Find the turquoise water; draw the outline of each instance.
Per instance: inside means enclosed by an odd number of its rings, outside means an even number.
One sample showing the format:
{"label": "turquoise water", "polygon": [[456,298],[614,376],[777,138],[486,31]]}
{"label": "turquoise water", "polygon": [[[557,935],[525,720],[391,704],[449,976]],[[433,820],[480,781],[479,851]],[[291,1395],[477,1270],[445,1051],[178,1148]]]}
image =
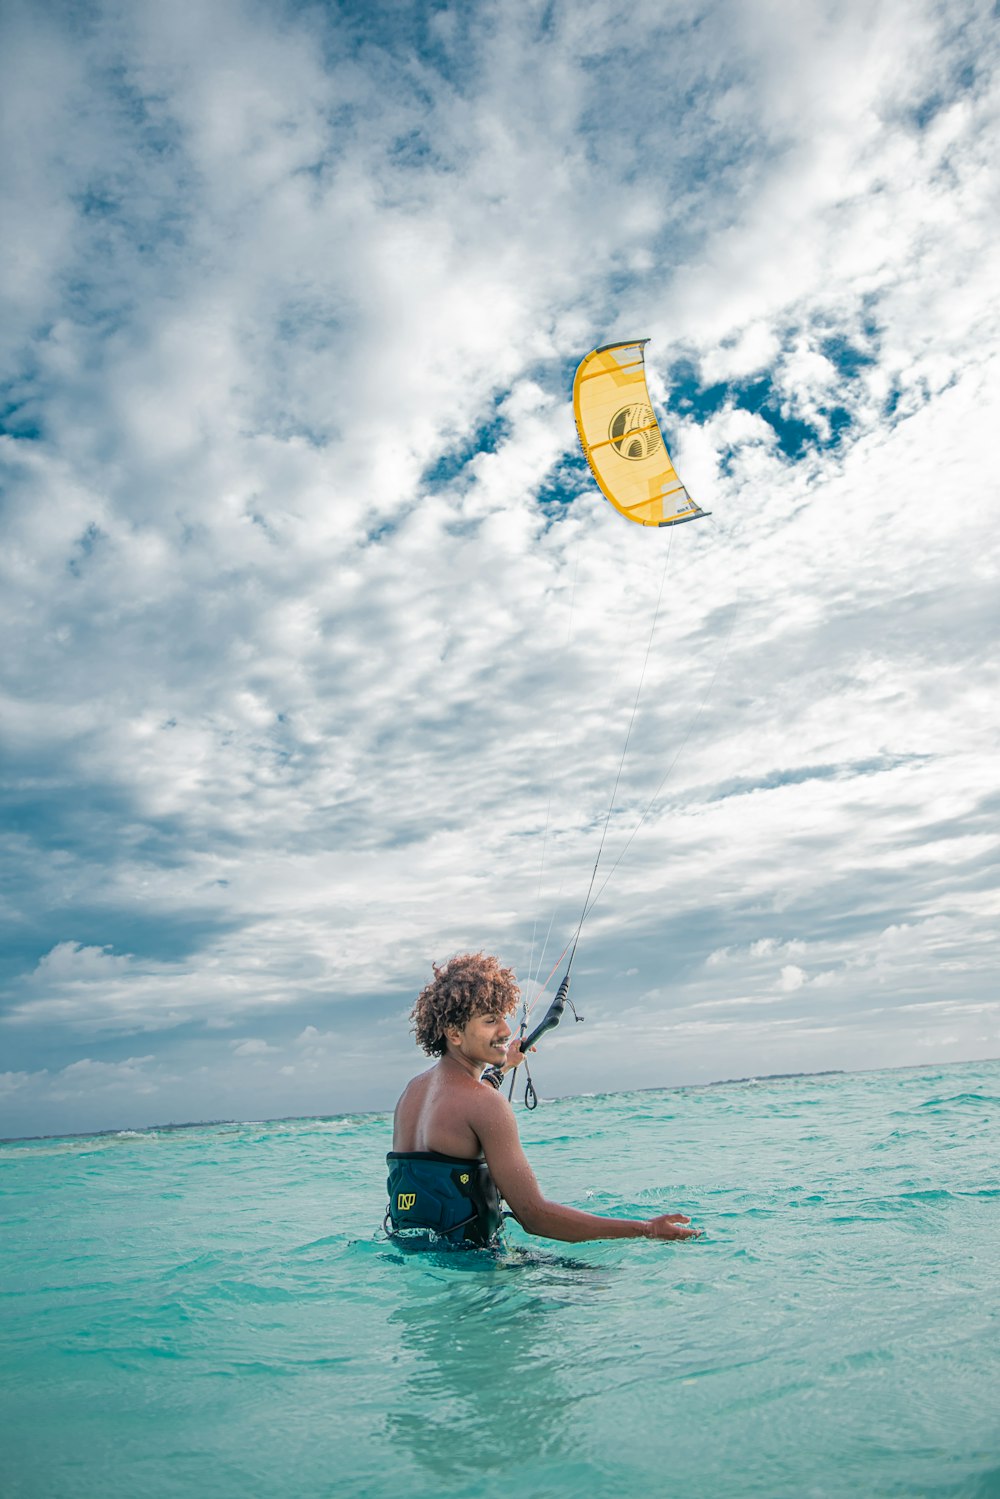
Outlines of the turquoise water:
{"label": "turquoise water", "polygon": [[631,1240],[562,1247],[510,1230],[510,1252],[404,1256],[379,1238],[389,1121],[378,1115],[230,1125],[8,1144],[0,1147],[0,1282],[3,1292],[1,1494],[49,1499],[292,1496],[525,1496],[529,1499],[636,1496],[676,1490],[705,1496],[1000,1496],[1000,1193],[997,1140],[1000,1062],[562,1100],[519,1115],[525,1145],[549,1196],[597,1211],[646,1216],[660,1210],[687,1210],[707,1231],[702,1241],[670,1245]]}

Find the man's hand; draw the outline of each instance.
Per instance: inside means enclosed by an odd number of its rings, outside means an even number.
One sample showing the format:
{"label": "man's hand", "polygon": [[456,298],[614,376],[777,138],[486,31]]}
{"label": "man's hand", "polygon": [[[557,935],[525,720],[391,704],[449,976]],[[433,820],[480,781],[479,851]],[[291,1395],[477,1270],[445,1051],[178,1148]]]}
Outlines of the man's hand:
{"label": "man's hand", "polygon": [[[513,1038],[509,1044],[503,1070],[508,1071],[517,1067],[524,1060],[525,1054],[521,1051],[522,1038]],[[538,1048],[531,1046],[530,1053],[535,1052]]]}
{"label": "man's hand", "polygon": [[648,1236],[652,1238],[671,1240],[685,1239],[701,1237],[703,1230],[684,1227],[690,1223],[690,1218],[682,1214],[665,1214],[649,1220],[646,1226]]}

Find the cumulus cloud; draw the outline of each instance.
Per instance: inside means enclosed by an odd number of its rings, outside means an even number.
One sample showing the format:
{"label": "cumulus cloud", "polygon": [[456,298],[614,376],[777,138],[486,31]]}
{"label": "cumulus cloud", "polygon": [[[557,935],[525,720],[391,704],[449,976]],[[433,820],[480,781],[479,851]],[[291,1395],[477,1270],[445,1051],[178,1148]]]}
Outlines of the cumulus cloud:
{"label": "cumulus cloud", "polygon": [[[190,1112],[388,1103],[409,1062],[408,997],[457,948],[498,948],[526,974],[546,971],[573,929],[614,781],[661,579],[662,606],[576,982],[590,1023],[551,1041],[552,1079],[582,1085],[913,1059],[940,1012],[906,1005],[961,1004],[947,1034],[970,1056],[999,1048],[994,982],[997,542],[992,477],[998,367],[995,30],[989,5],[816,5],[790,15],[770,2],[392,7],[392,26],[336,11],[108,3],[82,17],[13,4],[5,12],[0,84],[16,131],[0,185],[13,231],[4,271],[2,468],[9,499],[0,559],[6,808],[4,912],[21,934],[5,965],[2,1024],[12,1072],[64,1091],[72,1065],[129,1066],[136,1033],[157,1035],[161,1096]],[[651,387],[688,488],[714,513],[696,527],[649,535],[613,516],[573,445],[571,370],[598,343],[648,334]],[[612,1015],[631,1007],[651,1040],[640,1061]]]}
{"label": "cumulus cloud", "polygon": [[30,1073],[25,1071],[15,1072],[8,1071],[0,1074],[0,1097],[7,1097],[22,1089],[35,1086],[48,1076],[44,1069],[35,1073]]}
{"label": "cumulus cloud", "polygon": [[145,1098],[158,1092],[158,1084],[145,1069],[156,1059],[152,1054],[140,1057],[129,1057],[122,1061],[110,1062],[85,1057],[64,1067],[53,1081],[48,1094],[56,1103],[83,1097],[91,1098],[96,1094],[119,1094],[123,1092],[134,1098]]}
{"label": "cumulus cloud", "polygon": [[260,1038],[249,1038],[241,1042],[233,1042],[233,1054],[238,1057],[262,1056],[278,1050]]}

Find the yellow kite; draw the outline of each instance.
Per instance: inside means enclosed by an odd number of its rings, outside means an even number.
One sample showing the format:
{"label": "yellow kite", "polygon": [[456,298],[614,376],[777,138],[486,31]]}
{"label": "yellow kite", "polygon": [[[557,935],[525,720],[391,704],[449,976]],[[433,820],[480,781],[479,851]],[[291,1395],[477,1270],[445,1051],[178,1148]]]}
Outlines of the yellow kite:
{"label": "yellow kite", "polygon": [[577,370],[573,385],[574,413],[583,453],[603,494],[622,515],[639,524],[660,527],[682,523],[710,514],[692,500],[673,467],[653,411],[644,373],[644,340],[602,346],[585,356]]}

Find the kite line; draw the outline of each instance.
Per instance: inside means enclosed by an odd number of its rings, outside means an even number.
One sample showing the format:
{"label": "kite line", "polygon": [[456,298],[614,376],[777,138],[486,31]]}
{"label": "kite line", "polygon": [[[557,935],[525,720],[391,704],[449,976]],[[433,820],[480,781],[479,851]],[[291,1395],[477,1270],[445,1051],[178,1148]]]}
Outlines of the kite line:
{"label": "kite line", "polygon": [[[581,448],[600,490],[618,512],[633,523],[666,528],[710,515],[691,498],[674,469],[652,408],[643,365],[645,340],[603,346],[586,355],[577,369],[573,389],[574,412]],[[594,890],[625,765],[659,616],[673,536],[667,550],[632,710],[590,879],[575,931],[531,1001],[523,1005],[519,1040],[525,1055],[544,1035],[559,1024],[568,1003],[576,1021],[582,1020],[569,997],[572,968],[585,922],[659,797],[702,712],[729,648],[733,619],[709,685],[666,772],[595,895]],[[566,957],[566,971],[543,1018],[529,1032],[527,1021]],[[537,1096],[525,1058],[525,1106],[537,1107]],[[534,962],[535,933],[533,929],[530,970]],[[513,1097],[515,1076],[512,1072],[508,1097]],[[548,939],[547,933],[539,963],[540,972]],[[551,796],[544,839],[547,843]]]}

